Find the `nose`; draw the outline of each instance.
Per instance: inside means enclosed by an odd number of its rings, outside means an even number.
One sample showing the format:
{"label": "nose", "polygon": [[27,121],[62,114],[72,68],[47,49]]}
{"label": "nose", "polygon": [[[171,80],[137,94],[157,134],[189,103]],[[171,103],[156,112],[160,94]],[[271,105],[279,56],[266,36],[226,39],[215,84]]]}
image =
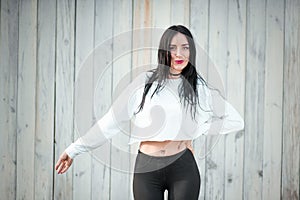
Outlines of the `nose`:
{"label": "nose", "polygon": [[182,55],[180,47],[179,49],[178,47],[175,53],[176,56],[181,56]]}

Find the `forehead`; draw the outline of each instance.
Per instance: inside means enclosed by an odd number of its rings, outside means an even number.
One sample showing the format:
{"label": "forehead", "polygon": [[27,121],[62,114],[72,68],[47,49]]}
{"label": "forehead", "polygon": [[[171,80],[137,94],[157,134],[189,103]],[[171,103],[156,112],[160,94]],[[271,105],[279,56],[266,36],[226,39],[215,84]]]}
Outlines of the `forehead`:
{"label": "forehead", "polygon": [[178,34],[174,35],[171,41],[171,45],[175,44],[174,45],[188,44],[188,40],[187,40],[186,36],[181,33],[176,33]]}

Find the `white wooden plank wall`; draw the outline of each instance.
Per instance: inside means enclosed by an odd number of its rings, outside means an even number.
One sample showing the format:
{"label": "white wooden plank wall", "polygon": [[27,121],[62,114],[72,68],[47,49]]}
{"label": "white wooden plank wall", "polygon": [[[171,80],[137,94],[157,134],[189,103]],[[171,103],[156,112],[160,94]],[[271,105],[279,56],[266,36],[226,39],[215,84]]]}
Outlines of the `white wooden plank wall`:
{"label": "white wooden plank wall", "polygon": [[[113,99],[118,97],[118,95],[121,91],[120,89],[121,83],[129,84],[130,80],[130,76],[132,68],[132,57],[131,53],[132,45],[132,34],[130,30],[132,29],[132,6],[133,1],[119,0],[115,0],[113,4],[113,42],[112,79],[112,83]],[[131,195],[132,188],[130,184],[130,176],[132,175],[127,172],[130,167],[130,148],[127,144],[129,140],[128,134],[122,133],[112,138],[111,153],[111,178],[110,193],[111,199],[115,200],[122,199],[129,199]],[[124,129],[127,132],[129,132],[130,124],[129,122]]]}
{"label": "white wooden plank wall", "polygon": [[300,180],[299,176],[300,172],[300,158],[299,154],[300,150],[300,130],[299,121],[300,109],[299,105],[300,93],[300,86],[298,74],[300,73],[300,40],[299,42],[300,34],[300,1],[296,0],[287,0],[285,3],[285,23],[284,46],[285,52],[284,52],[283,89],[283,113],[282,117],[283,121],[282,127],[282,168],[281,187],[282,199],[300,199]]}
{"label": "white wooden plank wall", "polygon": [[264,88],[265,78],[264,74],[265,70],[265,63],[266,25],[265,21],[266,1],[249,1],[247,7],[247,17],[246,60],[246,78],[245,111],[245,118],[247,122],[245,125],[245,136],[244,169],[244,188],[248,188],[244,192],[243,197],[246,199],[262,199],[263,169],[263,149],[264,127]]}
{"label": "white wooden plank wall", "polygon": [[[226,75],[227,65],[227,38],[228,30],[227,32],[228,22],[228,10],[223,9],[224,7],[228,7],[227,2],[223,2],[221,5],[218,0],[211,0],[209,10],[209,20],[210,20],[208,29],[209,33],[209,48],[208,53],[212,60],[208,65],[208,75],[207,80],[213,87],[222,86],[223,88],[219,89],[224,96],[224,88],[226,91],[226,83],[227,79]],[[216,135],[211,136],[207,137],[206,151],[211,151],[206,158],[206,175],[207,181],[206,186],[205,199],[223,199],[224,193],[224,185],[225,149],[225,140],[224,136]]]}
{"label": "white wooden plank wall", "polygon": [[[152,27],[154,27],[156,29],[162,30],[162,34],[164,30],[170,26],[171,24],[170,19],[171,13],[171,9],[170,4],[171,6],[170,0],[161,1],[159,0],[153,0],[152,3]],[[157,37],[156,34],[153,34],[152,41],[153,39],[152,44],[153,48],[154,48],[158,47],[160,39],[160,37]],[[153,51],[151,57],[151,63],[157,63],[157,52]],[[157,33],[155,30],[154,32]]]}
{"label": "white wooden plank wall", "polygon": [[262,188],[263,192],[262,199],[280,199],[280,187],[281,177],[279,174],[282,170],[281,162],[282,158],[281,151],[282,153],[282,118],[283,110],[282,103],[283,91],[284,43],[284,9],[279,9],[284,7],[284,2],[279,0],[275,0],[273,1],[267,1],[266,16],[266,36],[265,59],[265,76],[264,109],[265,117],[264,121],[263,158],[263,183]]}
{"label": "white wooden plank wall", "polygon": [[36,116],[35,139],[35,176],[34,174],[35,182],[35,199],[51,199],[53,190],[53,170],[48,169],[53,166],[54,150],[53,146],[54,136],[54,122],[55,82],[55,54],[56,14],[56,1],[40,1],[38,4],[38,13],[37,48],[36,97]]}
{"label": "white wooden plank wall", "polygon": [[[228,32],[227,67],[227,95],[229,102],[233,104],[240,114],[244,117],[245,97],[245,75],[246,67],[245,63],[246,51],[246,46],[245,42],[246,36],[246,0],[237,1],[231,0],[228,3]],[[225,158],[224,195],[224,199],[238,200],[243,198],[243,172],[244,164],[243,160],[244,152],[244,131],[239,131],[239,132],[227,135],[225,139]]]}
{"label": "white wooden plank wall", "polygon": [[[79,132],[74,131],[74,139],[78,139],[78,136],[82,135],[92,126],[93,122],[93,60],[89,54],[93,50],[94,46],[94,0],[87,0],[83,1],[76,1],[76,10],[75,14],[76,18],[75,31],[75,94],[74,100],[75,102],[74,112],[75,110],[74,126]],[[73,199],[91,199],[91,166],[92,162],[90,154],[85,154],[87,155],[78,157],[78,162],[74,163],[74,171],[73,194]],[[81,186],[85,184],[85,188]]]}
{"label": "white wooden plank wall", "polygon": [[36,84],[37,44],[37,0],[29,1],[25,1],[19,2],[19,27],[18,50],[18,71],[17,80],[18,84],[17,97],[17,144],[17,176],[16,199],[34,199],[35,195],[35,154],[35,134],[36,120],[36,92],[35,88]]}
{"label": "white wooden plank wall", "polygon": [[[93,106],[94,114],[94,119],[95,121],[105,114],[108,110],[111,104],[112,100],[111,96],[112,90],[112,60],[113,28],[112,30],[113,22],[113,1],[95,1],[95,18],[94,49],[95,47],[94,56],[94,81],[95,101]],[[93,151],[92,170],[92,180],[91,184],[92,190],[92,199],[110,199],[110,170],[109,166],[110,162],[110,143],[106,143],[106,144],[96,150]]]}
{"label": "white wooden plank wall", "polygon": [[[226,1],[212,0],[115,0],[111,1],[97,0],[52,0],[1,0],[0,7],[0,152],[0,199],[133,199],[132,188],[132,176],[134,157],[137,149],[127,145],[128,136],[122,132],[100,148],[76,158],[73,165],[65,175],[57,175],[53,167],[60,154],[67,146],[107,112],[111,104],[129,81],[142,71],[155,67],[160,36],[164,29],[174,24],[182,24],[190,28],[197,46],[197,68],[203,77],[214,85],[224,85],[224,94],[245,119],[245,130],[225,136],[204,136],[194,141],[195,154],[201,175],[201,187],[199,199],[265,199],[299,200],[300,189],[300,132],[299,128],[300,110],[299,102],[300,96],[300,0],[230,0]],[[130,132],[129,122],[125,130]]]}
{"label": "white wooden plank wall", "polygon": [[0,178],[1,176],[0,193],[2,199],[15,199],[16,197],[16,157],[16,134],[17,126],[16,128],[17,116],[17,84],[18,56],[17,52],[18,50],[18,28],[18,5],[17,1],[6,0],[2,0],[0,6],[1,6],[0,21],[0,87],[0,137],[1,135],[0,144]]}
{"label": "white wooden plank wall", "polygon": [[[55,102],[55,144],[55,162],[66,147],[68,145],[73,141],[74,123],[74,91],[75,69],[75,43],[74,45],[75,37],[75,1],[62,0],[64,1],[57,1],[56,40],[56,80],[55,93],[56,97]],[[63,176],[58,176],[54,175],[54,193],[53,195],[54,199],[73,199],[73,172],[74,168],[71,168],[67,174]]]}

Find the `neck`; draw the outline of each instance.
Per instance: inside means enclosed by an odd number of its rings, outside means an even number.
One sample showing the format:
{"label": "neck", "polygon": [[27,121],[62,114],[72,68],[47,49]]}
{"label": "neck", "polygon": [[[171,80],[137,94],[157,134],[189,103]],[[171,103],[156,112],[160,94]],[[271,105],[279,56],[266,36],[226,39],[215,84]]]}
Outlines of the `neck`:
{"label": "neck", "polygon": [[181,75],[181,73],[174,73],[170,72],[168,73],[172,76],[176,76],[177,77]]}

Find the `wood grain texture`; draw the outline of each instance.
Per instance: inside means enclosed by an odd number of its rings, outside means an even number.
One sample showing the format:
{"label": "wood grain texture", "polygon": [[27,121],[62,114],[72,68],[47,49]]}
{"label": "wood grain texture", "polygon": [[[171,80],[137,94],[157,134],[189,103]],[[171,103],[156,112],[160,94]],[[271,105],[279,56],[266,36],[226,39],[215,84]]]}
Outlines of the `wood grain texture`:
{"label": "wood grain texture", "polygon": [[[226,85],[227,56],[227,37],[228,15],[228,10],[223,8],[227,8],[227,3],[220,4],[219,1],[213,0],[215,1],[210,1],[209,16],[209,57],[211,58],[212,62],[209,63],[208,74],[208,83],[214,87],[217,88],[224,94],[224,87],[226,90]],[[209,152],[210,151],[206,158],[206,174],[207,182],[205,195],[205,199],[224,199],[224,182],[225,152],[225,137],[222,135],[207,135],[206,151]]]}
{"label": "wood grain texture", "polygon": [[[88,0],[84,1],[76,1],[76,21],[75,28],[76,26],[75,51],[75,94],[74,99],[75,105],[74,109],[75,113],[74,124],[76,129],[74,132],[74,139],[76,139],[84,134],[93,124],[93,60],[91,52],[93,51],[94,43],[94,0]],[[92,178],[91,169],[91,155],[87,153],[83,156],[79,156],[76,161],[74,167],[73,192],[74,190],[73,199],[91,199],[91,176]]]}
{"label": "wood grain texture", "polygon": [[265,42],[266,44],[265,23],[265,1],[249,1],[247,5],[247,32],[246,65],[246,84],[245,107],[245,117],[246,121],[245,126],[245,142],[244,165],[244,199],[262,199],[263,169],[263,149],[264,127],[264,100],[265,66]]}
{"label": "wood grain texture", "polygon": [[171,23],[171,1],[169,0],[162,1],[158,0],[153,0],[152,14],[153,18],[153,26],[156,27],[160,28],[164,28],[164,29],[169,27]]}
{"label": "wood grain texture", "polygon": [[35,193],[34,183],[35,177],[35,172],[34,168],[35,164],[35,137],[36,115],[36,65],[37,57],[36,53],[37,47],[37,1],[35,0],[21,1],[19,5],[19,20],[18,63],[18,81],[17,122],[17,178],[16,199],[34,199]]}
{"label": "wood grain texture", "polygon": [[295,200],[300,198],[300,182],[299,178],[300,170],[300,158],[299,154],[300,150],[300,129],[299,125],[300,111],[299,103],[300,95],[300,84],[299,80],[300,68],[300,27],[299,23],[300,19],[300,2],[296,0],[287,0],[285,4],[285,27],[284,50],[285,48],[284,57],[284,66],[283,75],[284,73],[283,82],[283,114],[282,153],[282,186],[281,190],[282,194],[281,198]]}
{"label": "wood grain texture", "polygon": [[281,166],[282,136],[282,113],[283,81],[283,69],[284,47],[284,8],[284,1],[267,1],[266,10],[266,43],[265,52],[266,56],[265,65],[265,78],[264,109],[265,116],[264,116],[263,163],[263,199],[280,199],[281,197],[280,187],[281,183],[281,178],[278,174],[282,170]]}
{"label": "wood grain texture", "polygon": [[0,175],[1,179],[0,190],[0,196],[4,199],[16,199],[16,176],[17,178],[16,169],[17,164],[16,161],[16,138],[17,106],[17,88],[18,80],[17,82],[18,59],[18,1],[2,0],[0,5],[1,9],[0,14],[0,111],[0,137],[1,135],[0,144]]}
{"label": "wood grain texture", "polygon": [[[228,44],[227,57],[228,61],[227,76],[227,99],[240,114],[243,118],[244,114],[245,86],[245,72],[246,68],[245,64],[246,48],[245,37],[246,39],[246,1],[244,0],[237,1],[231,0],[228,5]],[[243,171],[244,165],[243,161],[244,151],[244,131],[238,131],[240,132],[231,133],[226,136],[225,143],[225,156],[224,199],[233,200],[238,200],[243,198]]]}
{"label": "wood grain texture", "polygon": [[190,21],[190,0],[172,0],[171,5],[170,3],[171,11],[171,18],[170,16],[171,21],[171,25],[179,25],[179,24],[189,27]]}
{"label": "wood grain texture", "polygon": [[68,0],[47,1],[27,0],[1,0],[0,5],[0,154],[0,199],[133,199],[132,186],[134,156],[138,147],[127,145],[130,124],[125,124],[125,130],[96,150],[76,158],[73,165],[65,175],[57,175],[53,168],[54,163],[67,146],[81,135],[106,113],[114,100],[130,80],[142,71],[156,67],[159,41],[165,29],[174,24],[182,24],[190,28],[197,46],[197,70],[214,86],[224,88],[228,100],[245,119],[245,130],[224,136],[204,136],[194,141],[195,155],[201,175],[201,190],[199,199],[299,199],[300,188],[300,137],[299,133],[300,65],[300,4],[299,0],[272,1],[248,0],[230,0],[226,1],[212,0],[117,0],[109,1],[87,0],[76,1]]}
{"label": "wood grain texture", "polygon": [[[157,47],[157,49],[158,49],[160,38],[163,33],[165,29],[171,26],[171,18],[170,20],[171,14],[171,1],[169,0],[159,1],[161,0],[153,0],[152,3],[152,26],[155,30],[154,29],[154,33],[152,33],[152,47]],[[151,55],[151,63],[157,63],[157,52],[153,51]],[[161,32],[161,34],[158,33]]]}
{"label": "wood grain texture", "polygon": [[[113,79],[112,85],[113,97],[113,101],[117,98],[122,90],[119,89],[130,82],[130,78],[132,62],[132,57],[131,53],[132,45],[132,2],[127,1],[123,0],[114,0],[114,8],[113,17],[114,21],[113,26],[113,65],[112,69]],[[131,174],[129,173],[130,165],[130,147],[128,147],[130,126],[129,122],[122,128],[122,131],[112,139],[111,148],[111,179],[110,192],[112,200],[125,199],[129,199],[131,195],[132,190],[132,186],[130,184],[130,178]]]}
{"label": "wood grain texture", "polygon": [[152,33],[151,29],[152,21],[152,5],[153,7],[152,1],[147,0],[143,1],[136,0],[138,1],[134,1],[133,10],[134,11],[133,16],[133,25],[132,50],[132,78],[136,77],[139,73],[156,67],[157,60],[155,63],[151,63],[151,55],[157,54],[157,46],[152,46]]}
{"label": "wood grain texture", "polygon": [[[108,110],[111,104],[112,100],[111,90],[112,86],[112,66],[111,59],[112,61],[113,27],[113,1],[95,1],[95,15],[94,48],[94,94],[95,96],[93,105],[94,115],[94,119],[95,121],[101,118]],[[92,199],[110,199],[110,159],[111,161],[110,152],[110,143],[106,143],[106,144],[93,151],[92,168]]]}
{"label": "wood grain texture", "polygon": [[53,196],[53,174],[54,170],[51,170],[54,160],[53,156],[54,126],[54,105],[55,97],[54,93],[55,81],[55,54],[56,14],[56,1],[40,1],[38,4],[38,16],[37,45],[37,67],[36,78],[37,76],[36,85],[36,116],[35,139],[35,182],[35,199],[51,199]]}
{"label": "wood grain texture", "polygon": [[[55,161],[57,161],[60,155],[64,150],[69,145],[73,142],[74,122],[74,91],[75,69],[74,47],[75,21],[75,2],[73,1],[63,0],[65,1],[57,1],[57,21],[56,36],[57,34],[56,43],[56,80],[55,93],[56,97],[55,106]],[[55,175],[54,180],[54,199],[73,199],[73,167],[71,167],[65,175]]]}

